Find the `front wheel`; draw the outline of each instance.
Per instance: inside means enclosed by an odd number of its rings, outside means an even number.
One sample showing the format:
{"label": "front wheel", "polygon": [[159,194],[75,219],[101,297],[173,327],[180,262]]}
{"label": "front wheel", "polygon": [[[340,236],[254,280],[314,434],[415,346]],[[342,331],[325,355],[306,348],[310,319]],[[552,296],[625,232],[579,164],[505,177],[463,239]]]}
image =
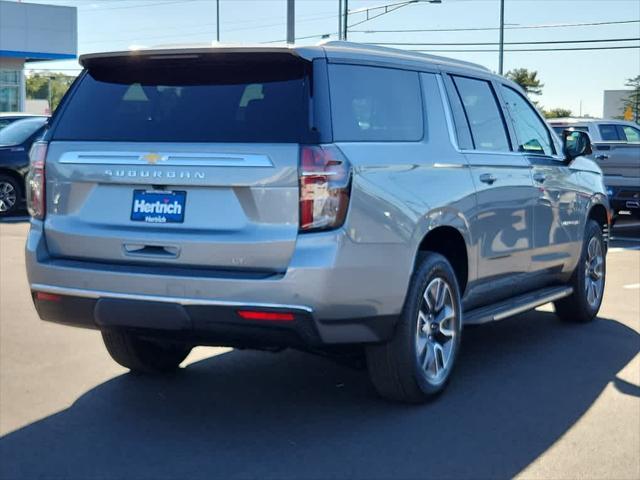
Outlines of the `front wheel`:
{"label": "front wheel", "polygon": [[459,286],[454,271],[446,258],[439,254],[428,252],[423,258],[413,275],[404,308],[392,339],[386,344],[368,346],[366,352],[370,377],[378,392],[385,398],[408,403],[421,403],[441,392],[447,384],[455,363],[460,344],[461,334],[461,307]]}
{"label": "front wheel", "polygon": [[580,260],[572,277],[570,284],[574,291],[571,295],[554,303],[556,313],[562,320],[583,323],[593,320],[599,311],[603,298],[606,273],[606,251],[600,225],[593,220],[589,220],[585,230],[585,236]]}
{"label": "front wheel", "polygon": [[102,335],[104,343],[111,357],[118,363],[134,372],[141,373],[166,373],[176,370],[181,362],[187,357],[191,350],[190,346],[180,344],[144,339],[126,332],[112,331],[103,331]]}

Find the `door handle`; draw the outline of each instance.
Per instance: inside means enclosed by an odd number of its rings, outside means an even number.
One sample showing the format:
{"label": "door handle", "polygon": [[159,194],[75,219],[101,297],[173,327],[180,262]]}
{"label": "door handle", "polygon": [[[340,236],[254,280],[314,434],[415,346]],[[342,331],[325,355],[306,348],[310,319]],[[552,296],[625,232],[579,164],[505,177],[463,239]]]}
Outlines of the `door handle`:
{"label": "door handle", "polygon": [[484,173],[479,176],[480,181],[482,182],[490,185],[494,183],[497,179],[493,174],[488,173]]}
{"label": "door handle", "polygon": [[609,155],[603,154],[599,154],[595,156],[596,161],[597,160],[605,160],[609,158]]}
{"label": "door handle", "polygon": [[546,175],[545,175],[542,173],[535,173],[533,176],[534,181],[535,181],[538,183],[544,183],[546,179]]}

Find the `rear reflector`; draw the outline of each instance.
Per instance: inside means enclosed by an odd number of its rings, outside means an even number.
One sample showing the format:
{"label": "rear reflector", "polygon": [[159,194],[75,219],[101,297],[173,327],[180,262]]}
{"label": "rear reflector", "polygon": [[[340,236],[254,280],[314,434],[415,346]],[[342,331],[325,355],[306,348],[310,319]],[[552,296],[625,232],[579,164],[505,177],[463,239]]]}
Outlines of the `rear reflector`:
{"label": "rear reflector", "polygon": [[44,292],[36,292],[36,299],[42,301],[60,302],[62,300],[62,296],[55,294],[48,293]]}
{"label": "rear reflector", "polygon": [[242,310],[236,311],[240,317],[244,319],[250,320],[271,321],[292,321],[295,319],[293,313],[285,312],[270,312],[260,311]]}

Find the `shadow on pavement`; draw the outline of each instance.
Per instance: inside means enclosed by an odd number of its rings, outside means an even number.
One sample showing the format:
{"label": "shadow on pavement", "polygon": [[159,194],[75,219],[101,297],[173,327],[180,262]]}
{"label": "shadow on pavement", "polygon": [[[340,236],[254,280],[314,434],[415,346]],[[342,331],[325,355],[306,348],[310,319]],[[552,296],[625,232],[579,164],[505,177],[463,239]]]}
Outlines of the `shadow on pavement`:
{"label": "shadow on pavement", "polygon": [[20,210],[12,214],[4,215],[0,215],[0,223],[16,223],[29,222],[30,218],[26,210]]}
{"label": "shadow on pavement", "polygon": [[[0,438],[1,476],[12,478],[258,478],[462,478],[513,477],[551,446],[585,413],[609,382],[616,382],[616,374],[639,352],[639,334],[615,321],[601,318],[588,325],[561,324],[552,313],[534,312],[502,322],[465,330],[464,346],[454,378],[445,394],[426,406],[404,406],[385,402],[375,395],[364,372],[343,368],[327,360],[296,352],[276,354],[235,351],[194,363],[171,378],[144,378],[125,373],[87,392],[69,408]],[[621,392],[635,395],[638,391],[618,383]]]}

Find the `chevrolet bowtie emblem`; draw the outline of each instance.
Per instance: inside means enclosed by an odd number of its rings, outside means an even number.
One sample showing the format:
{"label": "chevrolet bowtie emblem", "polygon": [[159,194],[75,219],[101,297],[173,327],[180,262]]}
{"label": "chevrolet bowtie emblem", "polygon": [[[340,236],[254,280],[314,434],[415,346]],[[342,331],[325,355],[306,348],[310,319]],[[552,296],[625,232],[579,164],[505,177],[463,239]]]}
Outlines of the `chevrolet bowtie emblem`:
{"label": "chevrolet bowtie emblem", "polygon": [[154,164],[161,160],[163,158],[160,154],[156,153],[147,153],[141,157],[143,160],[150,164]]}

